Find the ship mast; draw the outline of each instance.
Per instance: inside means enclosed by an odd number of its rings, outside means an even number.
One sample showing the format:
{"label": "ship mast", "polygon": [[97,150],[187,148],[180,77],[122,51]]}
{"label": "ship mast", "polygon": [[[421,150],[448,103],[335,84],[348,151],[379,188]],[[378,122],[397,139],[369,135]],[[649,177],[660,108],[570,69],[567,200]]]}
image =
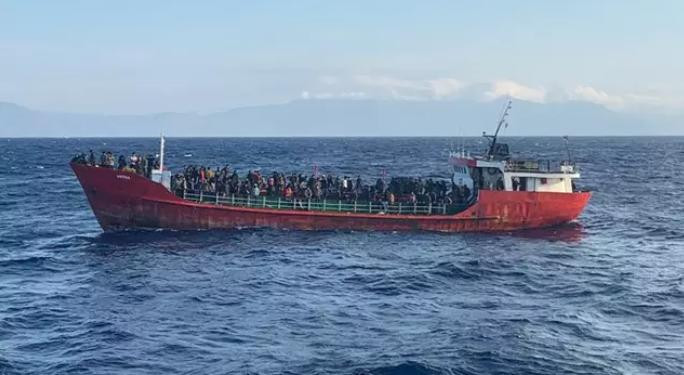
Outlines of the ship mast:
{"label": "ship mast", "polygon": [[482,135],[490,140],[490,145],[486,155],[488,159],[492,159],[494,154],[495,147],[497,142],[498,136],[501,129],[502,125],[508,125],[506,119],[509,113],[508,113],[512,106],[512,100],[509,99],[507,102],[501,117],[499,121],[494,135],[487,135],[484,131]]}
{"label": "ship mast", "polygon": [[160,163],[159,170],[162,171],[163,171],[164,165],[164,153],[165,139],[162,132],[162,134],[160,134],[160,152],[159,159]]}

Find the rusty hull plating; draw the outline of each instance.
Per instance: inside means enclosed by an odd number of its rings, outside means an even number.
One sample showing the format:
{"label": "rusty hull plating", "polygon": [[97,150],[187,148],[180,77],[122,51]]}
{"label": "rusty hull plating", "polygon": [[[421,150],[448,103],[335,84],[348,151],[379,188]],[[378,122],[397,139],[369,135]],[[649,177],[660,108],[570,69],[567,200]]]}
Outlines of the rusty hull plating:
{"label": "rusty hull plating", "polygon": [[82,186],[93,211],[102,229],[107,232],[135,229],[165,229],[188,230],[250,228],[261,228],[265,227],[300,230],[414,231],[455,232],[502,231],[548,227],[572,221],[578,217],[590,199],[591,192],[556,193],[552,192],[503,191],[480,190],[477,201],[464,211],[451,215],[369,214],[240,207],[191,202],[178,197],[159,184],[137,174],[118,170],[72,163],[71,166]]}

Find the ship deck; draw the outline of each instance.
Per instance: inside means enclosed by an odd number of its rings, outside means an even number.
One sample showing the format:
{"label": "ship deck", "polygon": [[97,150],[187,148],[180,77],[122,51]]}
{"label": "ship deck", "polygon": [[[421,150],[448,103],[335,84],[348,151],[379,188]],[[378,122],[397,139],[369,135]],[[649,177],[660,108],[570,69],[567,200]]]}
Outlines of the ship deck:
{"label": "ship deck", "polygon": [[250,196],[244,197],[207,192],[194,192],[184,191],[178,196],[185,200],[196,203],[203,203],[226,206],[253,208],[260,208],[286,210],[313,211],[348,213],[371,214],[416,215],[447,215],[456,214],[468,208],[471,204],[421,204],[406,202],[397,202],[393,204],[369,201],[363,201],[299,199],[286,199],[279,197],[272,197],[262,196],[256,197]]}

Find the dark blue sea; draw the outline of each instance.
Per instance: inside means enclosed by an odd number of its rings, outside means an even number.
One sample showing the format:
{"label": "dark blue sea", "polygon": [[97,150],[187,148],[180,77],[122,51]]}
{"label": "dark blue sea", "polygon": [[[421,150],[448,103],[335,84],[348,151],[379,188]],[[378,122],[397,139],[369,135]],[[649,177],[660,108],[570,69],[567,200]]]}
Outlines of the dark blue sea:
{"label": "dark blue sea", "polygon": [[[684,137],[654,138],[571,138],[571,152],[582,168],[580,187],[595,191],[591,203],[577,222],[557,228],[516,233],[470,234],[315,232],[264,230],[176,232],[166,231],[103,234],[67,162],[75,152],[106,149],[121,153],[157,151],[158,139],[0,139],[0,374],[568,374],[684,374]],[[376,176],[446,176],[448,149],[462,147],[459,139],[426,138],[167,139],[167,162],[173,169],[189,163],[216,166],[229,164],[243,173],[252,168],[310,173],[315,164],[322,173]],[[508,140],[515,154],[537,158],[566,158],[566,151],[561,138],[513,138]],[[485,144],[474,138],[465,140],[466,148],[481,150]]]}

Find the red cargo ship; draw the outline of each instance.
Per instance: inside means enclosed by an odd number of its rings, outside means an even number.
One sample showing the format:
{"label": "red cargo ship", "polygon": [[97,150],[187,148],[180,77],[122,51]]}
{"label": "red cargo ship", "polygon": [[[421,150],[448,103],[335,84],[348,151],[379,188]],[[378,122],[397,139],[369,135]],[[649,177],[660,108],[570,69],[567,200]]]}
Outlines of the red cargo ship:
{"label": "red cargo ship", "polygon": [[300,230],[418,231],[452,232],[507,231],[555,226],[576,219],[589,201],[591,192],[577,191],[573,180],[580,177],[575,165],[569,162],[560,162],[553,168],[549,162],[511,159],[507,145],[497,142],[497,136],[508,114],[510,102],[501,118],[494,136],[485,135],[489,140],[489,148],[483,156],[474,157],[462,152],[450,154],[449,163],[453,170],[452,182],[456,185],[467,186],[472,195],[465,204],[424,204],[395,202],[394,204],[372,202],[290,199],[262,197],[242,197],[217,193],[187,192],[176,194],[170,190],[169,173],[163,166],[163,137],[160,155],[160,169],[153,171],[151,178],[132,172],[72,162],[71,166],[82,186],[99,224],[105,232],[135,229],[170,229],[183,230],[257,228],[265,227]]}

